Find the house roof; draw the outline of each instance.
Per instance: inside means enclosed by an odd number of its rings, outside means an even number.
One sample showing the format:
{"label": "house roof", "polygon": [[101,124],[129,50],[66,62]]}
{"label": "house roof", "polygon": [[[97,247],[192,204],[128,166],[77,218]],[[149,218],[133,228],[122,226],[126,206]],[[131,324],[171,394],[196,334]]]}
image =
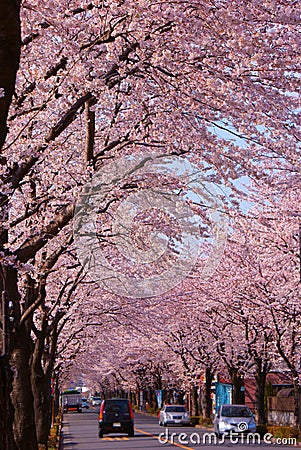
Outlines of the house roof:
{"label": "house roof", "polygon": [[[270,372],[267,376],[267,382],[270,382],[274,387],[278,387],[282,386],[289,389],[292,385],[291,378],[288,373],[278,372]],[[249,406],[252,409],[255,403],[256,385],[254,377],[250,378],[244,379],[245,391],[245,404]]]}
{"label": "house roof", "polygon": [[292,384],[292,380],[290,374],[281,372],[269,372],[267,376],[267,382],[269,382],[274,386],[283,386],[281,385],[291,386]]}

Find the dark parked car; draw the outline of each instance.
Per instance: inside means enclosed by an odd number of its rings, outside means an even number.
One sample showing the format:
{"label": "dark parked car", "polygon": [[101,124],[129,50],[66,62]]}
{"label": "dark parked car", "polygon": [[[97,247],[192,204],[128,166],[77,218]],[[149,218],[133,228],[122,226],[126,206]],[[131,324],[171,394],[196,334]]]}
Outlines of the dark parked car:
{"label": "dark parked car", "polygon": [[132,406],[130,402],[126,399],[118,398],[114,398],[108,399],[102,401],[99,414],[99,438],[102,438],[104,434],[117,433],[126,433],[130,437],[134,436],[134,416]]}

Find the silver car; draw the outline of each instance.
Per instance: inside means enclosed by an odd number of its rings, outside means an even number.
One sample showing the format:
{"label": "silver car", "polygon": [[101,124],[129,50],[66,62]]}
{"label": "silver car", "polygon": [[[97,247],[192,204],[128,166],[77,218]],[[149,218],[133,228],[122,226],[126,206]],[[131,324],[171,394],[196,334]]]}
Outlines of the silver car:
{"label": "silver car", "polygon": [[82,398],[82,408],[88,409],[89,407],[88,402],[87,404],[87,399],[83,397]]}
{"label": "silver car", "polygon": [[159,419],[159,426],[176,425],[189,425],[190,421],[190,418],[189,413],[185,407],[181,405],[165,405],[161,411],[160,410]]}
{"label": "silver car", "polygon": [[214,419],[214,431],[217,436],[220,437],[223,435],[234,433],[256,433],[256,424],[255,419],[251,411],[247,406],[243,405],[237,405],[225,404],[220,406],[218,411]]}
{"label": "silver car", "polygon": [[99,406],[101,404],[102,400],[100,397],[93,397],[92,400],[91,404],[93,405],[91,406]]}

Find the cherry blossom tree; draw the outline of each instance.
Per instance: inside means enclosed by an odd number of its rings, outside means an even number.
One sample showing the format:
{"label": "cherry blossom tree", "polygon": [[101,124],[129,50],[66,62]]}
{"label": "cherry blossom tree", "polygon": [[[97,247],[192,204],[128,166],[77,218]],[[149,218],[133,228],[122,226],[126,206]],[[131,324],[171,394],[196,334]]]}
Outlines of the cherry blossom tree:
{"label": "cherry blossom tree", "polygon": [[[102,170],[106,160],[153,150],[163,155],[183,155],[196,163],[210,181],[232,187],[235,197],[240,193],[235,181],[245,174],[261,183],[277,185],[280,189],[291,185],[299,166],[298,151],[300,136],[297,95],[299,87],[299,4],[281,0],[276,9],[273,1],[266,1],[264,5],[256,0],[249,3],[217,1],[164,3],[148,1],[99,1],[87,2],[42,0],[37,6],[34,0],[27,0],[21,7],[21,58],[14,95],[8,118],[9,133],[1,154],[2,173],[1,288],[13,306],[15,320],[9,344],[10,364],[21,377],[14,377],[12,399],[24,396],[15,438],[17,444],[10,442],[10,448],[37,448],[35,429],[26,434],[25,415],[30,415],[28,425],[33,423],[32,407],[25,411],[25,404],[33,404],[30,383],[20,392],[21,379],[27,376],[23,369],[30,356],[30,339],[35,311],[43,305],[32,293],[43,279],[41,252],[51,255],[55,240],[64,242],[70,230],[76,199],[82,186],[95,170]],[[6,135],[6,116],[14,89],[13,85],[18,64],[19,46],[18,4],[14,5],[14,27],[10,27],[12,64],[0,89],[6,88],[0,120],[1,144]],[[123,193],[148,186],[146,179],[142,184],[124,188]],[[115,197],[103,212],[114,213]],[[7,55],[0,53],[1,68]],[[25,279],[29,282],[28,290],[21,287]],[[8,28],[5,16],[1,23]]]}
{"label": "cherry blossom tree", "polygon": [[[296,331],[299,302],[300,258],[300,244],[295,238],[299,229],[298,218],[288,207],[292,202],[298,210],[299,200],[295,190],[291,190],[281,197],[273,195],[262,194],[261,200],[262,205],[253,209],[247,217],[236,220],[234,231],[228,241],[228,247],[221,265],[211,281],[211,289],[204,285],[203,290],[207,296],[208,309],[207,326],[213,337],[218,336],[216,340],[217,350],[230,370],[240,375],[242,381],[244,376],[253,373],[256,381],[256,409],[260,423],[265,423],[264,392],[267,373],[272,368],[283,368],[283,360],[290,372],[296,393],[295,424],[299,426],[299,402],[297,393],[299,389],[298,364],[300,348]],[[212,292],[212,285],[216,288]]]}

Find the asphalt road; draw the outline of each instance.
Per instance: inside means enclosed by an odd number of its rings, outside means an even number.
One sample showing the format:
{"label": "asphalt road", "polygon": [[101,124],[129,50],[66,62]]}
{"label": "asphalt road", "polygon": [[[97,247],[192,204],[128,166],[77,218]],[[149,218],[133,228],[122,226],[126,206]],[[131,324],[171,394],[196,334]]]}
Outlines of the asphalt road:
{"label": "asphalt road", "polygon": [[147,450],[179,448],[190,450],[198,448],[211,449],[216,447],[225,448],[232,448],[236,450],[240,450],[250,448],[268,447],[280,450],[291,448],[293,446],[282,442],[276,442],[267,435],[266,442],[254,443],[245,441],[233,442],[227,438],[224,443],[220,441],[213,436],[212,430],[207,430],[189,427],[170,427],[167,429],[159,426],[156,418],[135,412],[135,436],[130,438],[123,434],[116,434],[106,435],[101,439],[98,438],[97,409],[91,408],[88,410],[84,410],[82,414],[72,412],[64,415],[62,432],[63,438],[63,443],[62,450],[136,450],[145,449]]}

